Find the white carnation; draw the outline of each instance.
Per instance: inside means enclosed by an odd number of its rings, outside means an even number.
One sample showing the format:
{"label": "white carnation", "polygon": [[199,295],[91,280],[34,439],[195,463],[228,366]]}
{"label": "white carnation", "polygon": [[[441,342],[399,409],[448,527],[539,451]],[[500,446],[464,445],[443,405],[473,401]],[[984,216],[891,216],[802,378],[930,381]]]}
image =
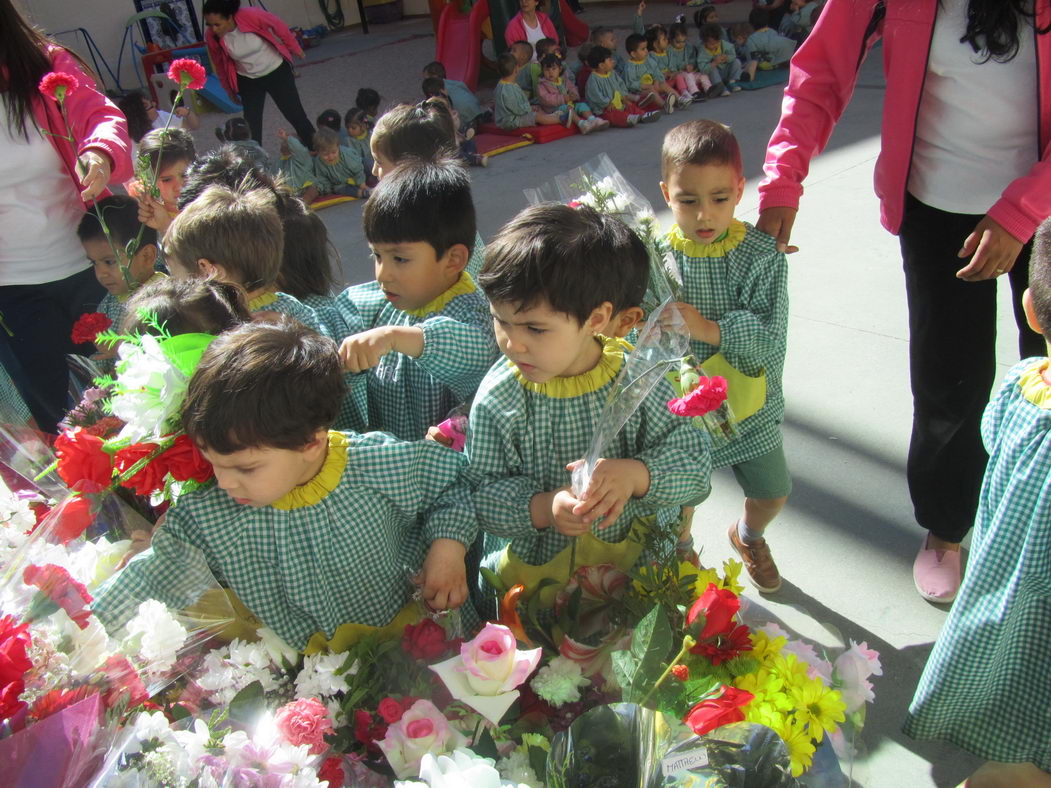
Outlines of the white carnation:
{"label": "white carnation", "polygon": [[162,674],[173,666],[188,634],[186,629],[172,616],[165,605],[158,601],[150,599],[140,603],[136,616],[126,624],[126,643],[137,643],[136,650],[140,659],[144,662],[151,674],[156,675]]}
{"label": "white carnation", "polygon": [[306,655],[303,668],[295,679],[296,699],[327,697],[349,691],[349,685],[345,677],[355,675],[358,668],[356,661],[343,673],[337,673],[346,661],[346,654]]}
{"label": "white carnation", "polygon": [[517,748],[498,763],[499,774],[507,781],[516,785],[522,784],[536,788],[542,788],[542,784],[531,766],[527,752]]}
{"label": "white carnation", "polygon": [[580,664],[561,656],[557,656],[548,665],[540,669],[531,682],[531,687],[542,698],[556,708],[568,703],[578,701],[580,697],[580,687],[585,686],[589,683],[588,679],[582,676]]}

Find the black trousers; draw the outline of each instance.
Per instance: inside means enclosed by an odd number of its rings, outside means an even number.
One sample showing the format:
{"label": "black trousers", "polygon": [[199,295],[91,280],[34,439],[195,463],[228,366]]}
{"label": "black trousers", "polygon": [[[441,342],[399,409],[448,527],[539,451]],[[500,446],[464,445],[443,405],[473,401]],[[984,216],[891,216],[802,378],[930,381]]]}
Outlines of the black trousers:
{"label": "black trousers", "polygon": [[[18,285],[0,286],[0,311],[10,335],[5,330],[4,337],[15,363],[4,364],[39,427],[46,432],[55,432],[57,423],[68,411],[69,371],[66,355],[70,353],[90,354],[95,350],[93,346],[74,345],[70,337],[73,324],[83,314],[95,311],[105,291],[98,282],[92,269],[89,268],[68,278],[39,285]],[[9,354],[0,352],[0,359]]]}
{"label": "black trousers", "polygon": [[[954,275],[968,261],[956,255],[982,215],[953,214],[928,206],[908,194],[900,236],[909,312],[911,381],[914,403],[913,426],[906,472],[917,522],[936,536],[950,542],[961,542],[973,523],[987,458],[980,436],[980,422],[995,377],[996,280],[965,282]],[[1046,355],[1044,338],[1027,327],[1020,300],[1028,281],[1031,242],[1025,246],[1009,274],[1020,358]]]}
{"label": "black trousers", "polygon": [[278,109],[293,127],[300,140],[307,148],[311,147],[314,128],[303,107],[298,93],[292,68],[288,61],[284,61],[280,67],[262,77],[254,78],[238,75],[238,88],[247,122],[253,139],[262,144],[262,124],[263,112],[266,96],[270,95]]}

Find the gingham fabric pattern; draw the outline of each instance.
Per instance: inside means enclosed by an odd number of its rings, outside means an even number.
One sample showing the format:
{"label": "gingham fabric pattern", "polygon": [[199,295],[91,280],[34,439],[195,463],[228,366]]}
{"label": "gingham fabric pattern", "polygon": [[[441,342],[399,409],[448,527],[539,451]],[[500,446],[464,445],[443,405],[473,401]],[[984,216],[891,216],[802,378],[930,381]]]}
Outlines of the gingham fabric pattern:
{"label": "gingham fabric pattern", "polygon": [[318,316],[314,310],[289,294],[276,292],[276,300],[270,303],[253,310],[252,313],[265,312],[273,312],[286,314],[302,323],[313,330],[325,334]]}
{"label": "gingham fabric pattern", "polygon": [[312,294],[302,299],[301,303],[314,310],[320,324],[322,332],[333,339],[338,343],[350,333],[345,321],[335,306],[335,301],[333,297]]}

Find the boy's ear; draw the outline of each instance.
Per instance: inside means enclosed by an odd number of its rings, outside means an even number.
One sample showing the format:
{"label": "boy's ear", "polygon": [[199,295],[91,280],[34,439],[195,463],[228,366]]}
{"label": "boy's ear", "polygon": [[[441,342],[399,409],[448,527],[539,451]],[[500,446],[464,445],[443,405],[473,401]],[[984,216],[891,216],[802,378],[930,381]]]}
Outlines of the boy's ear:
{"label": "boy's ear", "polygon": [[742,198],[745,185],[745,179],[742,175],[738,180],[737,187],[737,197],[735,202],[735,206],[739,204]]}
{"label": "boy's ear", "polygon": [[314,432],[313,436],[305,445],[301,447],[300,451],[307,452],[315,452],[327,447],[328,443],[328,430],[325,428],[320,428]]}
{"label": "boy's ear", "polygon": [[214,279],[221,282],[229,282],[241,284],[230,278],[225,268],[221,265],[212,262],[204,258],[197,259],[197,271],[200,277],[208,279]]}
{"label": "boy's ear", "polygon": [[448,271],[457,273],[461,272],[465,269],[470,257],[470,252],[465,244],[453,244],[446,252],[441,261]]}
{"label": "boy's ear", "polygon": [[1044,334],[1044,329],[1039,323],[1036,314],[1030,289],[1027,287],[1022,296],[1022,303],[1027,322],[1030,328],[1039,334]]}
{"label": "boy's ear", "polygon": [[606,327],[612,316],[613,307],[611,302],[606,301],[602,303],[592,311],[585,324],[587,328],[591,333],[595,334],[599,333],[599,329]]}
{"label": "boy's ear", "polygon": [[660,186],[664,200],[670,207],[670,197],[669,190],[667,184],[664,180],[660,180]]}
{"label": "boy's ear", "polygon": [[154,244],[146,244],[140,248],[132,258],[130,266],[134,271],[141,271],[146,274],[144,281],[151,276],[158,256],[158,247]]}
{"label": "boy's ear", "polygon": [[611,333],[618,338],[625,338],[631,331],[644,317],[644,313],[641,307],[631,307],[621,311],[615,316],[611,325]]}

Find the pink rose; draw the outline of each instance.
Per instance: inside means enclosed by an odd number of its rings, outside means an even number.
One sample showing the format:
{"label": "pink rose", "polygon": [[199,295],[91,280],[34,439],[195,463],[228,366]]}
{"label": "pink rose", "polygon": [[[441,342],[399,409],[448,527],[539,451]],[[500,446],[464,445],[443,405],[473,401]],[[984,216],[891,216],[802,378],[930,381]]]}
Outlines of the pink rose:
{"label": "pink rose", "polygon": [[509,628],[498,624],[487,623],[474,639],[461,646],[462,671],[465,672],[468,685],[477,695],[492,696],[508,692],[516,688],[531,674],[538,664],[541,653],[540,649],[525,652],[517,650],[517,641]]}
{"label": "pink rose", "polygon": [[841,684],[840,691],[846,706],[846,713],[850,714],[859,709],[867,702],[874,700],[872,684],[866,680],[871,675],[883,675],[878,652],[868,648],[866,641],[859,644],[851,640],[851,647],[836,659],[834,665],[835,674]]}
{"label": "pink rose", "polygon": [[293,701],[280,708],[275,715],[275,724],[280,734],[292,745],[308,745],[312,755],[320,755],[329,748],[323,737],[334,733],[328,711],[324,705],[314,698]]}
{"label": "pink rose", "polygon": [[695,388],[683,397],[674,399],[668,402],[668,409],[676,415],[687,417],[702,416],[720,407],[727,398],[727,380],[719,375],[711,377],[703,377]]}
{"label": "pink rose", "polygon": [[453,750],[461,743],[461,738],[449,725],[445,717],[429,700],[419,700],[403,714],[398,722],[389,726],[385,738],[378,743],[392,769],[400,780],[417,776],[422,757],[428,753],[436,755]]}

